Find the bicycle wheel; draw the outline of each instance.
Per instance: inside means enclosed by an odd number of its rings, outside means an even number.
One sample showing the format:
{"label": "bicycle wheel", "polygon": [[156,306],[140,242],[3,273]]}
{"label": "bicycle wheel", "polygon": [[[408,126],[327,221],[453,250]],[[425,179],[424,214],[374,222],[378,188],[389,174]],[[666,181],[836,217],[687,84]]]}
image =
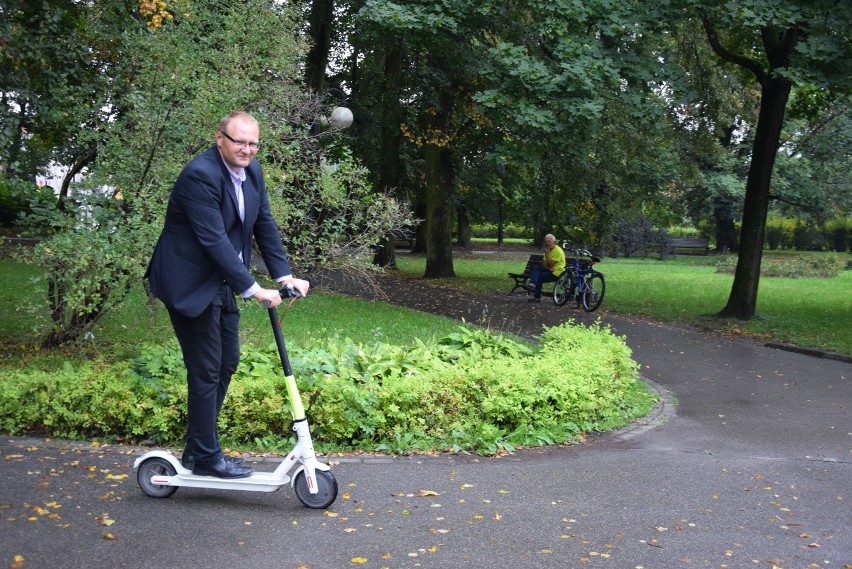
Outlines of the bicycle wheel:
{"label": "bicycle wheel", "polygon": [[573,280],[571,272],[565,271],[560,276],[554,285],[553,290],[553,302],[558,306],[563,306],[573,294]]}
{"label": "bicycle wheel", "polygon": [[585,280],[582,295],[582,304],[585,311],[592,312],[599,307],[603,300],[605,292],[605,280],[602,273],[592,272]]}

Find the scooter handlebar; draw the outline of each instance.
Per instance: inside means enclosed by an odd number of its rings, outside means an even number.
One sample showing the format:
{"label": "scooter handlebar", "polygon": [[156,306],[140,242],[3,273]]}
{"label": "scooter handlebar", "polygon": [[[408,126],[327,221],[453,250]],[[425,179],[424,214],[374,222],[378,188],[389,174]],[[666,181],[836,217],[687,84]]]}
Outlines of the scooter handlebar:
{"label": "scooter handlebar", "polygon": [[301,292],[292,286],[290,285],[286,285],[278,291],[282,298],[299,298],[303,296]]}
{"label": "scooter handlebar", "polygon": [[[286,285],[278,291],[281,298],[300,298],[304,296],[299,291],[290,285]],[[270,308],[270,304],[269,301],[262,301],[262,305],[267,308]]]}

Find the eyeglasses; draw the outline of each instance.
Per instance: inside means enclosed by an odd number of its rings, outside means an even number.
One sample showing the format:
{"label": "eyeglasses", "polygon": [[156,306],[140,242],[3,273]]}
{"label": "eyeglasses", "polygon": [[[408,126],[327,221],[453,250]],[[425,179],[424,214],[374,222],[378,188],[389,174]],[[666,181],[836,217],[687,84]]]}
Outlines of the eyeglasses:
{"label": "eyeglasses", "polygon": [[251,150],[255,151],[259,149],[259,142],[250,142],[246,141],[236,140],[229,135],[225,132],[220,130],[219,132],[235,145],[242,147],[247,147]]}

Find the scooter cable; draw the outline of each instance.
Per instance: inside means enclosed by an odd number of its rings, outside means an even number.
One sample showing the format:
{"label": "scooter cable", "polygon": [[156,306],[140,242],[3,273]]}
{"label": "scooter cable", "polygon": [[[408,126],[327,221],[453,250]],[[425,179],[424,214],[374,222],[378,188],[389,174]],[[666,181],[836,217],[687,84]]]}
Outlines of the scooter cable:
{"label": "scooter cable", "polygon": [[281,327],[283,320],[292,306],[299,297],[292,297],[288,303],[281,316],[278,322],[279,327]]}

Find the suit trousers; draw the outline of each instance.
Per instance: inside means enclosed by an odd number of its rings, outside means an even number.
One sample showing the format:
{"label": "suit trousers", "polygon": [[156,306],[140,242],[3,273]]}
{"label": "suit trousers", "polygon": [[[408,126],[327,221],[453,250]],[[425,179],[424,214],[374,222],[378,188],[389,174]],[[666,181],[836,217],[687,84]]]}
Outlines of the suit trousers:
{"label": "suit trousers", "polygon": [[188,401],[187,408],[187,434],[184,456],[191,455],[197,464],[211,464],[223,456],[218,437],[217,421],[232,377],[239,363],[239,310],[232,289],[224,282],[213,301],[199,316],[191,318],[169,309],[170,318],[182,351],[187,374]]}

